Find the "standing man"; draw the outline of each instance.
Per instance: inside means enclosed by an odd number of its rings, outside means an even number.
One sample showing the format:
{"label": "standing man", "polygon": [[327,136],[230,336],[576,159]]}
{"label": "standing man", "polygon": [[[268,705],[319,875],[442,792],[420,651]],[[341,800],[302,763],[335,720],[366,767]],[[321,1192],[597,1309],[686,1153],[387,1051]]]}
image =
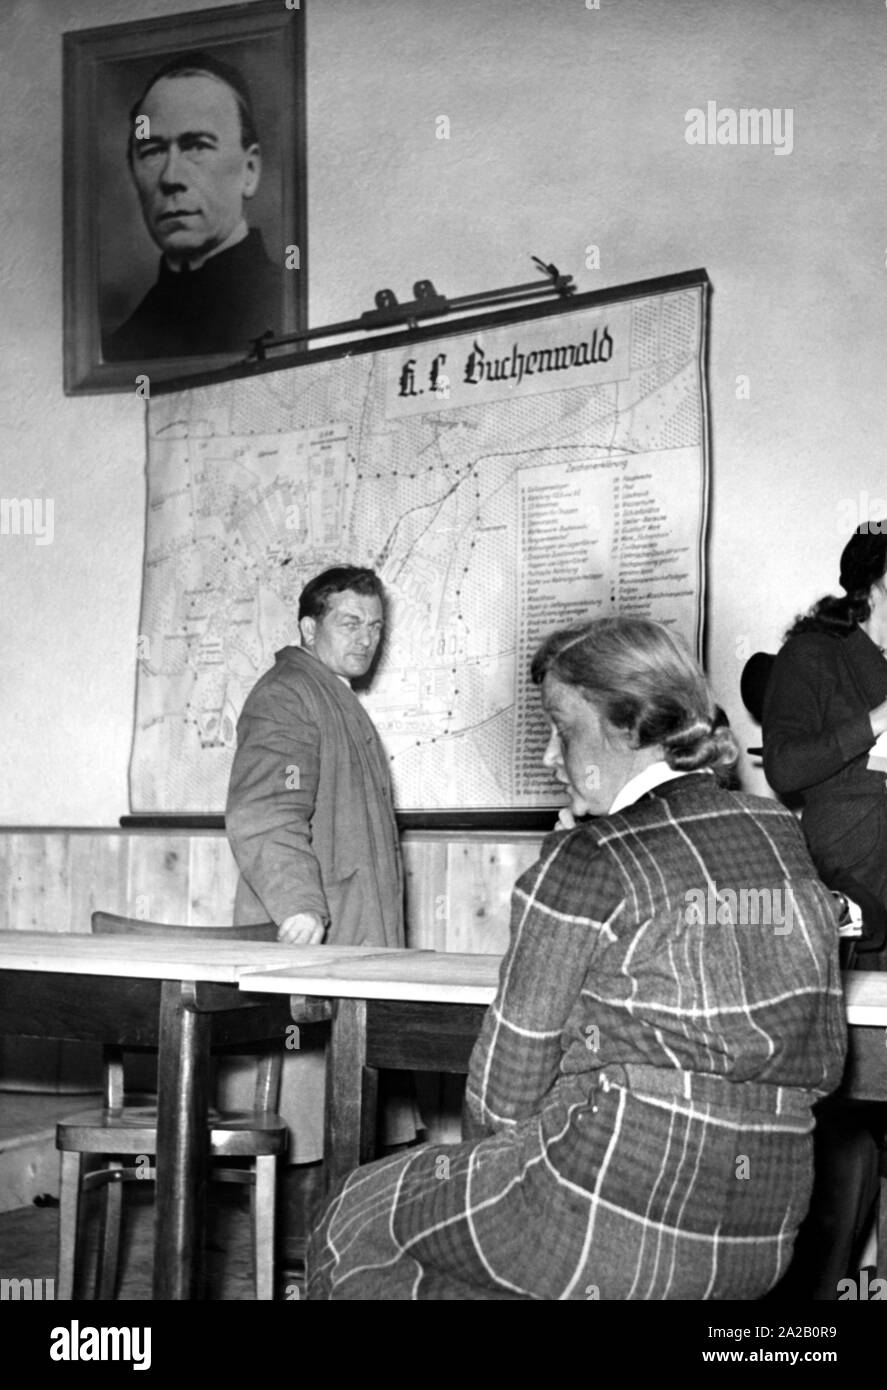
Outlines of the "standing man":
{"label": "standing man", "polygon": [[[402,947],[404,943],[402,867],[387,758],[376,730],[350,685],[370,671],[383,633],[383,585],[372,570],[343,565],[323,572],[306,585],[298,602],[302,647],[289,646],[277,653],[275,665],[258,682],[246,700],[238,724],[238,746],[231,772],[226,817],[227,834],[241,874],[235,901],[235,924],[276,921],[279,939],[296,944],[339,943]],[[288,1055],[280,1110],[291,1123],[290,1162],[313,1163],[322,1158],[324,1050],[303,1045],[300,1052]],[[388,1143],[405,1142],[415,1137],[415,1112],[409,1098],[398,1109],[387,1106]]]}
{"label": "standing man", "polygon": [[299,598],[299,619],[302,647],[286,646],[246,699],[238,725],[238,746],[231,773],[226,820],[227,831],[241,874],[235,905],[235,922],[276,921],[279,938],[295,944],[340,943],[404,946],[402,867],[387,758],[375,728],[350,686],[352,681],[367,676],[383,632],[383,587],[373,571],[344,565],[325,571],[309,582]]}
{"label": "standing man", "polygon": [[238,69],[208,54],[191,52],[163,65],[131,108],[127,158],[148,233],[162,253],[157,281],[127,320],[102,340],[105,361],[143,361],[155,358],[242,350],[245,356],[250,339],[280,328],[283,279],[266,254],[261,233],[247,226],[246,205],[258,189],[262,168],[260,148],[248,89]]}

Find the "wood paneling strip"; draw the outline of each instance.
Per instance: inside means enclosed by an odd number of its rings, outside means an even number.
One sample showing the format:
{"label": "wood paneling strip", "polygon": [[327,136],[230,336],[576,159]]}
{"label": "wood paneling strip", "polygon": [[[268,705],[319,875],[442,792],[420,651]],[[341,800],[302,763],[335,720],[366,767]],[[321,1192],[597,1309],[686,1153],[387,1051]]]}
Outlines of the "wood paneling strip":
{"label": "wood paneling strip", "polygon": [[90,932],[91,915],[95,910],[102,910],[126,914],[127,907],[127,871],[130,837],[121,832],[105,833],[82,833],[72,834],[69,841],[70,879],[70,919],[72,932]]}
{"label": "wood paneling strip", "polygon": [[70,836],[67,831],[30,833],[22,831],[13,834],[9,848],[10,864],[9,887],[9,925],[14,930],[37,930],[51,932],[67,932],[71,931],[70,908],[69,848]]}
{"label": "wood paneling strip", "polygon": [[[224,834],[211,832],[38,829],[0,831],[0,929],[87,932],[92,911],[99,909],[162,921],[206,925],[230,923],[237,877],[236,865]],[[540,836],[529,834],[452,834],[410,831],[403,840],[408,944],[416,948],[494,953],[504,952],[508,938],[510,899],[515,879],[537,858]]]}
{"label": "wood paneling strip", "polygon": [[446,950],[447,912],[446,879],[447,847],[445,842],[437,839],[426,841],[412,836],[404,839],[403,848],[407,934],[407,946],[420,949]]}
{"label": "wood paneling strip", "polygon": [[184,924],[189,923],[189,903],[190,835],[186,833],[160,834],[135,832],[127,836],[128,863],[127,868],[127,901],[126,914],[144,920]]}
{"label": "wood paneling strip", "polygon": [[236,863],[227,840],[224,835],[195,834],[190,837],[188,881],[188,916],[185,920],[190,924],[205,926],[231,923],[238,873]]}

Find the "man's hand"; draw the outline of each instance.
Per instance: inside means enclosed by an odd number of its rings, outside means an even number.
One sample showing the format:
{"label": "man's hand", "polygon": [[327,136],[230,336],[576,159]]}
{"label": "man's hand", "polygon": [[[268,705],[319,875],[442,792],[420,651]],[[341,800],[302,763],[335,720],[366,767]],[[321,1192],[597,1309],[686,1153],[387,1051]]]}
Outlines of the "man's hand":
{"label": "man's hand", "polygon": [[284,920],[278,930],[278,940],[295,945],[316,945],[322,942],[326,929],[323,921],[317,913],[311,912],[303,912],[292,915]]}
{"label": "man's hand", "polygon": [[573,830],[576,826],[576,821],[572,809],[568,806],[564,806],[560,811],[554,828],[557,830]]}

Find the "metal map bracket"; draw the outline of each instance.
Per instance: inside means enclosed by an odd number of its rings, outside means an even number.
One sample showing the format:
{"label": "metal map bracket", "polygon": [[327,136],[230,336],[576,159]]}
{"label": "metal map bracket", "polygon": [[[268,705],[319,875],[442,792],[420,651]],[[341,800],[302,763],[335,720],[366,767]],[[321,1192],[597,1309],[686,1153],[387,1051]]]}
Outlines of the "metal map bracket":
{"label": "metal map bracket", "polygon": [[562,275],[554,265],[532,256],[535,266],[546,275],[546,279],[448,299],[436,290],[430,279],[418,280],[413,287],[414,300],[401,304],[392,290],[384,288],[375,294],[375,308],[364,312],[358,318],[292,334],[276,336],[269,331],[254,340],[247,361],[265,362],[269,350],[304,343],[308,340],[361,331],[367,332],[402,325],[412,330],[417,328],[420,321],[444,317],[453,312],[490,307],[517,300],[534,299],[555,295],[566,298],[577,290],[571,275]]}

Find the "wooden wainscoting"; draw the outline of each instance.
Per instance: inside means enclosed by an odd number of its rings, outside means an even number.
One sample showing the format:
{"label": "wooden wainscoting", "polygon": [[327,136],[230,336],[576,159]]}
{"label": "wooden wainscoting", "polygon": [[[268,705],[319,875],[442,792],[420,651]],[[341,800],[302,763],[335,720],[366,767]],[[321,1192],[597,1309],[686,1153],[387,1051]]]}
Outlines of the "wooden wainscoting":
{"label": "wooden wainscoting", "polygon": [[[223,832],[211,831],[0,828],[0,930],[34,930],[56,932],[89,932],[91,912],[98,909],[161,921],[205,925],[230,922],[238,871]],[[407,831],[403,836],[406,888],[408,945],[418,948],[491,953],[504,951],[508,937],[510,894],[517,876],[537,858],[541,835],[525,832],[475,832]]]}

